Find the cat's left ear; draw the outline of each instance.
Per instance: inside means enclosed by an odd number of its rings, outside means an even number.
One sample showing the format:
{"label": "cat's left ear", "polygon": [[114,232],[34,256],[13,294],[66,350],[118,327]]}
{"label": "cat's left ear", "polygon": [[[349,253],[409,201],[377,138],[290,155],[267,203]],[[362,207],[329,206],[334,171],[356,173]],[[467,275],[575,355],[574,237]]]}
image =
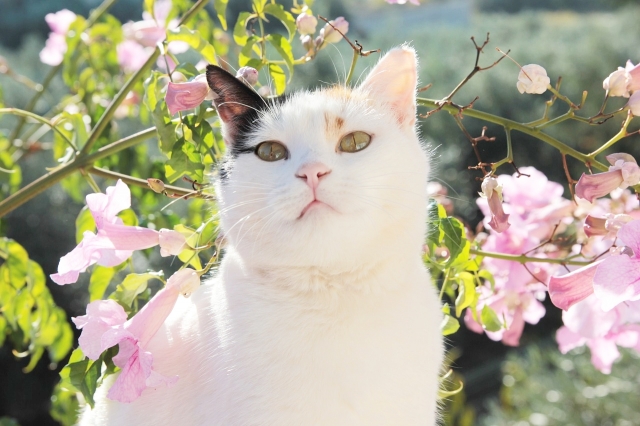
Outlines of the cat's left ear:
{"label": "cat's left ear", "polygon": [[417,57],[413,48],[404,46],[392,50],[385,55],[371,71],[358,90],[363,91],[376,100],[382,102],[390,107],[400,125],[414,126],[416,118]]}
{"label": "cat's left ear", "polygon": [[213,65],[208,65],[206,71],[207,82],[210,88],[215,94],[213,102],[223,123],[223,132],[226,144],[234,144],[241,132],[250,126],[257,116],[257,111],[265,106],[265,101],[256,92],[234,76],[220,67]]}

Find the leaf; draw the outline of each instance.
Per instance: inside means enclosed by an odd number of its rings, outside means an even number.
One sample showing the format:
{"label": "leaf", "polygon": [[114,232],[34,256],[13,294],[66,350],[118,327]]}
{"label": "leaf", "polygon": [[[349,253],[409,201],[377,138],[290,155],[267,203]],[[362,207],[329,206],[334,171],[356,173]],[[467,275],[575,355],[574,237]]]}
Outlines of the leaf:
{"label": "leaf", "polygon": [[89,287],[90,301],[93,301],[102,299],[107,288],[112,279],[116,272],[116,268],[112,267],[107,267],[96,265],[93,269],[90,279]]}
{"label": "leaf", "polygon": [[268,67],[269,73],[272,79],[275,86],[276,94],[279,95],[283,94],[286,88],[286,77],[284,72],[280,66],[273,64],[269,64]]}
{"label": "leaf", "polygon": [[190,178],[199,182],[203,182],[204,167],[201,154],[197,151],[195,146],[181,138],[175,145],[171,155],[171,159],[165,163],[165,175],[170,184],[186,174]]}
{"label": "leaf", "polygon": [[442,336],[446,336],[455,333],[460,327],[459,323],[457,319],[449,315],[445,315],[441,325]]}
{"label": "leaf", "polygon": [[6,329],[7,331],[7,321],[1,314],[0,317],[0,347],[2,347],[4,343],[7,334]]}
{"label": "leaf", "polygon": [[462,224],[458,219],[451,217],[447,217],[440,220],[440,227],[444,233],[444,237],[443,241],[445,246],[449,252],[449,258],[447,262],[450,265],[457,261],[458,256],[466,251],[467,257],[464,261],[468,259],[469,248],[467,247],[468,243],[465,234],[464,226]]}
{"label": "leaf", "polygon": [[90,211],[86,205],[81,210],[77,217],[75,221],[76,231],[76,244],[78,244],[82,241],[85,231],[96,232],[96,226],[95,221]]}
{"label": "leaf", "polygon": [[477,295],[475,283],[475,277],[470,273],[466,272],[462,272],[457,275],[458,291],[458,295],[455,301],[456,313],[456,317],[460,317],[464,309],[471,306],[475,306],[477,302]]}
{"label": "leaf", "polygon": [[447,216],[443,206],[438,203],[434,200],[430,200],[428,205],[428,209],[427,238],[427,242],[433,246],[431,247],[439,246],[442,239],[444,235],[440,227],[440,219],[445,218]]}
{"label": "leaf", "polygon": [[175,126],[171,121],[166,104],[160,92],[160,85],[158,84],[162,74],[157,71],[152,71],[151,75],[144,83],[145,93],[144,102],[152,116],[153,123],[156,127],[160,150],[166,154],[170,153],[176,141],[175,132]]}
{"label": "leaf", "polygon": [[256,15],[246,11],[240,13],[234,27],[233,34],[234,39],[236,43],[240,46],[244,46],[249,36],[247,32],[246,26],[249,20],[256,17]]}
{"label": "leaf", "polygon": [[138,274],[133,273],[126,276],[122,283],[118,285],[115,292],[110,297],[114,299],[130,309],[136,297],[147,289],[148,280],[153,279],[159,279],[163,277],[163,272],[146,272],[148,273]]}
{"label": "leaf", "polygon": [[292,14],[286,11],[282,5],[274,3],[270,3],[263,8],[264,13],[266,13],[275,17],[280,20],[287,29],[289,35],[288,39],[292,40],[295,34],[297,29],[296,25],[296,21]]}
{"label": "leaf", "polygon": [[88,359],[84,359],[84,360],[68,364],[65,368],[69,368],[69,380],[72,385],[81,392],[88,404],[93,408],[95,403],[93,396],[97,387],[97,381],[100,376],[100,368],[102,363],[100,360],[93,362]]}
{"label": "leaf", "polygon": [[293,64],[294,59],[291,46],[285,37],[278,34],[269,34],[266,38],[270,43],[278,52],[282,57],[287,65],[289,72],[289,81],[293,74],[294,65]]}
{"label": "leaf", "polygon": [[144,0],[144,10],[148,13],[155,19],[156,19],[155,14],[155,9],[154,11],[155,0]]}
{"label": "leaf", "polygon": [[477,274],[479,278],[489,281],[491,285],[491,289],[494,290],[495,288],[495,280],[492,273],[487,270],[480,270]]}
{"label": "leaf", "polygon": [[80,411],[80,405],[74,389],[69,389],[60,381],[54,388],[51,398],[51,408],[49,412],[52,418],[65,426],[76,425],[78,418],[78,414]]}
{"label": "leaf", "polygon": [[59,333],[52,343],[48,348],[49,358],[54,362],[59,362],[67,355],[72,348],[74,341],[73,331],[66,319],[66,315],[62,309],[57,308],[53,317],[56,318],[56,323]]}
{"label": "leaf", "polygon": [[223,29],[223,30],[227,31],[226,11],[227,5],[229,0],[214,0],[214,7],[215,11]]}
{"label": "leaf", "polygon": [[239,56],[239,64],[241,67],[246,66],[254,59],[251,55],[253,51],[254,45],[258,42],[259,38],[253,34],[252,36],[248,38],[245,44],[240,51]]}
{"label": "leaf", "polygon": [[485,305],[482,310],[480,318],[484,329],[488,331],[493,332],[499,331],[503,327],[497,315],[494,310],[487,305]]}
{"label": "leaf", "polygon": [[200,53],[205,60],[212,64],[218,64],[217,60],[215,50],[211,44],[202,37],[198,31],[192,31],[183,25],[175,29],[169,29],[167,32],[167,41],[182,41],[187,43],[192,48]]}

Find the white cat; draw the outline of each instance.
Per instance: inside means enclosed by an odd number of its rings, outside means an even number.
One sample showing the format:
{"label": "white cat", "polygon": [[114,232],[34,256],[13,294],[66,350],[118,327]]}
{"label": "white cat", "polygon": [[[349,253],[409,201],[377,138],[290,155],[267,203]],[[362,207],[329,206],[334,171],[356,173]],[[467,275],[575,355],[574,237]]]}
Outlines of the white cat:
{"label": "white cat", "polygon": [[81,425],[436,425],[438,378],[443,357],[440,302],[421,257],[426,225],[428,158],[416,134],[416,56],[410,47],[401,47],[384,56],[361,85],[354,90],[340,87],[297,93],[279,102],[267,102],[222,69],[210,65],[207,74],[230,153],[216,187],[220,205],[221,227],[228,244],[219,272],[188,299],[182,299],[147,348],[154,356],[154,370],[166,376],[180,376],[173,386],[146,390],[134,403],[124,404],[105,399],[110,379],[96,392],[96,407],[83,413]]}

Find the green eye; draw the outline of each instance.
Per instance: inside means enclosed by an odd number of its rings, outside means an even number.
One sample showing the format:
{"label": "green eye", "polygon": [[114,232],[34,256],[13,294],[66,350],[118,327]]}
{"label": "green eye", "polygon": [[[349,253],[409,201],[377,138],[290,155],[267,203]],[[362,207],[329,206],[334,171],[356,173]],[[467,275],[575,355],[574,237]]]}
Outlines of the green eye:
{"label": "green eye", "polygon": [[357,131],[348,134],[342,137],[340,141],[340,150],[344,152],[348,152],[352,153],[360,151],[367,147],[370,143],[371,139],[371,135],[361,131]]}
{"label": "green eye", "polygon": [[267,141],[259,144],[256,148],[255,154],[261,159],[265,161],[271,162],[280,160],[288,158],[288,152],[285,146],[279,142],[273,141]]}

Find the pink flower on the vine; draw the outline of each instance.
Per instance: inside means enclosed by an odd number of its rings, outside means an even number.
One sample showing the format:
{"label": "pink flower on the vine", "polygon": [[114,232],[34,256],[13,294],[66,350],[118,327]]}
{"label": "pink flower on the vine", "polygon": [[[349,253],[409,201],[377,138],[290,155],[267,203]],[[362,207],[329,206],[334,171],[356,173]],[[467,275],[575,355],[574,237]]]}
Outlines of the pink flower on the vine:
{"label": "pink flower on the vine", "polygon": [[618,69],[610,74],[603,82],[603,87],[607,92],[609,96],[620,96],[628,98],[630,95],[628,86],[631,81],[631,77],[626,69],[618,66]]}
{"label": "pink flower on the vine", "polygon": [[576,196],[592,202],[597,198],[607,195],[616,188],[626,189],[629,186],[637,185],[640,181],[640,168],[635,160],[631,155],[623,153],[616,153],[606,157],[611,165],[608,172],[600,173],[591,175],[583,174],[576,185],[575,190]]}
{"label": "pink flower on the vine", "polygon": [[[346,34],[349,29],[349,22],[343,17],[338,17],[334,20],[333,20],[326,24],[320,32],[320,38],[326,43],[337,43],[342,39],[342,35],[339,33]],[[336,31],[337,28],[340,32]]]}
{"label": "pink flower on the vine", "polygon": [[104,351],[119,344],[119,352],[113,359],[114,364],[122,369],[106,397],[126,404],[138,398],[147,387],[156,387],[175,383],[178,377],[165,377],[153,370],[153,355],[146,350],[147,345],[170,314],[180,294],[190,294],[200,286],[200,278],[194,270],[186,268],[177,272],[170,277],[165,288],[159,291],[138,313],[128,320],[124,309],[115,300],[101,300],[90,303],[87,307],[87,315],[71,318],[78,329],[82,329],[79,344],[85,355],[92,360],[97,360]]}
{"label": "pink flower on the vine", "polygon": [[640,116],[640,90],[636,91],[631,95],[627,104],[632,115],[637,117]]}
{"label": "pink flower on the vine", "polygon": [[170,115],[173,115],[178,112],[195,108],[201,104],[205,100],[213,100],[215,96],[214,92],[210,90],[205,74],[199,74],[191,82],[176,83],[170,82],[167,88],[165,99]]}
{"label": "pink flower on the vine", "polygon": [[575,270],[569,273],[559,277],[551,277],[549,281],[548,288],[549,295],[551,300],[554,305],[564,310],[568,309],[575,304],[585,299],[593,293],[593,279],[596,272],[597,268],[604,260],[600,260],[589,265]]}
{"label": "pink flower on the vine", "polygon": [[545,92],[550,84],[550,80],[545,69],[539,65],[535,64],[530,64],[522,67],[518,76],[517,87],[520,93],[537,94],[541,94]]}
{"label": "pink flower on the vine", "polygon": [[302,36],[306,35],[315,34],[316,28],[318,22],[316,18],[312,15],[305,13],[301,13],[296,19],[296,24],[298,31]]}
{"label": "pink flower on the vine", "polygon": [[67,49],[66,38],[66,34],[70,25],[74,22],[77,16],[76,14],[66,9],[54,13],[50,13],[45,16],[46,21],[52,31],[49,36],[44,47],[39,54],[41,62],[53,66],[59,65],[63,59]]}
{"label": "pink flower on the vine", "polygon": [[483,181],[481,186],[482,190],[481,196],[487,199],[488,205],[491,212],[491,219],[489,224],[493,230],[499,233],[503,232],[509,228],[509,214],[505,214],[502,205],[502,188],[495,177],[491,176],[486,176]]}
{"label": "pink flower on the vine", "polygon": [[617,346],[640,349],[640,327],[638,313],[640,307],[637,302],[619,305],[616,309],[607,311],[602,309],[600,298],[595,295],[591,295],[562,313],[564,325],[556,332],[556,338],[561,352],[566,353],[572,349],[586,344],[591,350],[591,362],[597,369],[606,374],[610,373],[612,364],[620,355]]}
{"label": "pink flower on the vine", "polygon": [[69,253],[61,258],[58,267],[58,273],[51,275],[52,280],[59,285],[69,284],[77,281],[79,274],[94,264],[105,266],[116,266],[130,257],[134,251],[149,248],[159,244],[161,248],[161,256],[178,255],[186,245],[186,240],[184,236],[176,231],[165,229],[158,231],[147,228],[123,225],[122,220],[116,215],[121,211],[130,207],[131,203],[130,189],[119,179],[116,185],[107,188],[106,194],[87,194],[86,201],[89,209],[96,223],[97,233],[86,231],[81,242]]}

